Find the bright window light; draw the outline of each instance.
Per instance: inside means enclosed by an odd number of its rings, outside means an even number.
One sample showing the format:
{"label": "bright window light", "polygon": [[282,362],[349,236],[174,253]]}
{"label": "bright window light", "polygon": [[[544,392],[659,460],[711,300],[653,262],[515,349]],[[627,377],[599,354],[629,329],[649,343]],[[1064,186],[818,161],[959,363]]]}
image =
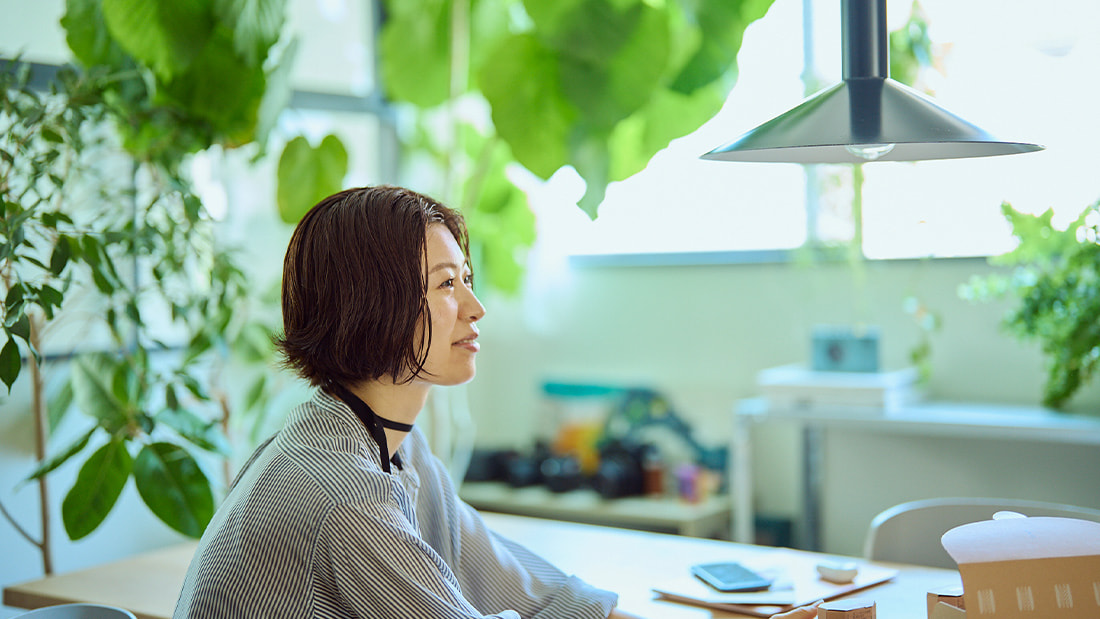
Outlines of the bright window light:
{"label": "bright window light", "polygon": [[[987,158],[864,165],[862,192],[862,234],[864,255],[877,259],[995,255],[1013,248],[1013,238],[999,208],[1003,201],[1024,212],[1039,213],[1053,207],[1056,222],[1067,223],[1100,196],[1100,122],[1095,121],[1095,105],[1100,99],[1100,81],[1091,78],[1100,62],[1100,4],[1092,0],[1053,0],[1039,5],[1021,0],[918,0],[928,22],[936,64],[922,70],[917,87],[927,89],[940,105],[1002,139],[1043,144],[1047,149],[1037,153]],[[572,170],[562,170],[548,182],[524,181],[539,219],[541,246],[561,255],[642,254],[790,249],[812,242],[849,242],[854,236],[852,167],[819,165],[811,172],[798,165],[701,161],[699,156],[793,106],[803,98],[803,10],[808,6],[813,24],[810,36],[818,85],[839,82],[841,69],[840,10],[837,0],[776,0],[768,14],[748,28],[739,58],[740,76],[722,112],[695,133],[677,140],[655,156],[645,171],[610,187],[594,223],[575,206],[584,186]],[[910,0],[888,1],[889,29],[902,27],[915,3]]]}

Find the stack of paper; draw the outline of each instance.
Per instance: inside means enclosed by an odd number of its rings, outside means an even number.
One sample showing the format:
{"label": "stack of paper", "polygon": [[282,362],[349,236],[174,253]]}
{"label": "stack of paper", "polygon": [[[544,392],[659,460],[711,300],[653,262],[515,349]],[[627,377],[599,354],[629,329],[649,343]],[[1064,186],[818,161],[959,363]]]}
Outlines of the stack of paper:
{"label": "stack of paper", "polygon": [[[760,574],[775,579],[773,585],[766,591],[731,593],[718,592],[688,573],[672,575],[652,589],[662,599],[760,617],[766,617],[820,600],[829,600],[891,580],[898,574],[896,570],[860,561],[858,574],[851,583],[837,584],[823,580],[817,572],[816,565],[821,558],[804,553],[778,549],[761,559],[748,559],[744,564]],[[731,557],[740,561],[741,557]]]}
{"label": "stack of paper", "polygon": [[872,413],[890,412],[920,400],[921,393],[917,383],[918,374],[915,368],[878,372],[842,372],[814,371],[800,365],[787,365],[763,370],[758,375],[758,386],[772,408],[778,410],[817,411],[844,409]]}

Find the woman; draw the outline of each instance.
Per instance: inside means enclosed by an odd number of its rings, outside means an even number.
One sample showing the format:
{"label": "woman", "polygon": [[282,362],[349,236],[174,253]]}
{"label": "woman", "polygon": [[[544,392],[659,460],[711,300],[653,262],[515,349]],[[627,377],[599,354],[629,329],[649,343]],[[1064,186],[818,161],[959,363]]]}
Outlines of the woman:
{"label": "woman", "polygon": [[188,571],[175,613],[175,617],[304,617],[527,618],[582,617],[627,619],[630,615],[614,609],[618,597],[561,572],[526,549],[489,531],[477,513],[458,499],[453,484],[414,423],[432,385],[458,385],[474,378],[479,321],[486,311],[473,293],[467,234],[460,214],[427,197],[403,188],[383,186],[347,190],[320,201],[297,225],[285,255],[282,294],[284,333],[276,340],[287,366],[318,388],[314,397],[291,412],[283,429],[252,455],[205,532]]}

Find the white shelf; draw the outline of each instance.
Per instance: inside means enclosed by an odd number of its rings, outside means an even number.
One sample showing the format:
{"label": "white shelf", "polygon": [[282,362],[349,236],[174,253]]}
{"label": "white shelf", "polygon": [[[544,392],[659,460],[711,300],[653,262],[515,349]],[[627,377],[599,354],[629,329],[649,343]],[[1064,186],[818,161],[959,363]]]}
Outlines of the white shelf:
{"label": "white shelf", "polygon": [[698,503],[688,503],[677,499],[642,497],[627,497],[616,499],[605,499],[593,490],[577,490],[557,494],[542,486],[514,488],[503,482],[466,482],[459,488],[459,495],[464,501],[480,510],[662,532],[669,532],[696,537],[719,536],[725,538],[728,534],[731,509],[728,497],[722,495],[709,497]]}

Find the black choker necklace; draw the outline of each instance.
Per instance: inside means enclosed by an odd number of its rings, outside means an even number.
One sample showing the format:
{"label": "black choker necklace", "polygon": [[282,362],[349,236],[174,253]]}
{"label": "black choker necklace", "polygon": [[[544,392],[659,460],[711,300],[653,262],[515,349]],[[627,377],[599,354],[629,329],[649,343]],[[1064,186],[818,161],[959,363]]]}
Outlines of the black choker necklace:
{"label": "black choker necklace", "polygon": [[[330,383],[326,388],[346,403],[359,418],[378,446],[380,451],[380,464],[385,472],[391,472],[391,459],[388,449],[384,428],[405,432],[411,432],[413,425],[394,421],[380,417],[368,405],[346,388],[336,383]],[[392,462],[401,469],[401,464],[397,454],[393,454]]]}

